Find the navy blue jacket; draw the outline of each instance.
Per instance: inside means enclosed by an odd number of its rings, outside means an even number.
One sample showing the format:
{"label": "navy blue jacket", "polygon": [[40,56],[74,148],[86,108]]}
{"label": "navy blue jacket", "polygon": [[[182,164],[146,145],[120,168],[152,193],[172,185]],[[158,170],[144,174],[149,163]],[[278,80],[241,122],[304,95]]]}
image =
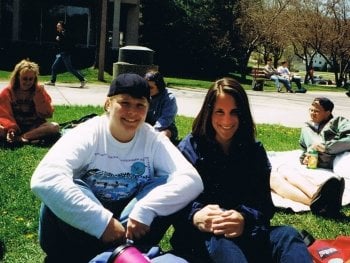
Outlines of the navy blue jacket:
{"label": "navy blue jacket", "polygon": [[178,135],[178,131],[175,122],[176,117],[178,108],[177,107],[176,99],[173,93],[166,88],[161,91],[156,95],[152,97],[146,119],[146,122],[152,125],[158,131],[162,131],[168,129],[172,132],[172,141],[176,140]]}
{"label": "navy blue jacket", "polygon": [[56,39],[57,46],[59,54],[60,53],[64,53],[68,54],[72,52],[74,47],[73,39],[72,38],[65,29],[64,31],[60,32],[57,32]]}
{"label": "navy blue jacket", "polygon": [[[270,225],[270,220],[273,216],[275,211],[271,196],[270,183],[270,179],[271,165],[262,143],[258,142],[249,145],[245,145],[238,143],[233,143],[229,155],[224,154],[220,146],[215,142],[211,142],[204,138],[203,139],[195,138],[190,134],[181,141],[178,147],[184,155],[195,167],[198,171],[204,183],[204,191],[186,208],[182,212],[181,217],[187,218],[187,226],[182,223],[175,224],[175,231],[172,245],[176,247],[184,247],[186,243],[190,246],[197,246],[198,239],[202,236],[208,235],[197,230],[189,231],[195,228],[192,224],[193,214],[206,205],[211,204],[216,204],[225,209],[233,209],[241,213],[245,220],[245,228],[241,238],[249,240],[267,238],[266,231]],[[194,236],[190,237],[188,232],[192,232]]]}

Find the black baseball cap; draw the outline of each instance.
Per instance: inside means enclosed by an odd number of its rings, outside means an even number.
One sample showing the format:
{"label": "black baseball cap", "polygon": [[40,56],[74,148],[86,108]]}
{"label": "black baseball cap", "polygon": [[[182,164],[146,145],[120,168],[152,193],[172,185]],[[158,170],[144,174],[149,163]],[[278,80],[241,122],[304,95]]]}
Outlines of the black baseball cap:
{"label": "black baseball cap", "polygon": [[145,97],[150,103],[150,88],[147,81],[144,78],[137,74],[133,73],[124,73],[119,75],[112,81],[108,92],[107,97],[111,97],[115,95],[122,94],[128,94],[135,98],[140,98]]}

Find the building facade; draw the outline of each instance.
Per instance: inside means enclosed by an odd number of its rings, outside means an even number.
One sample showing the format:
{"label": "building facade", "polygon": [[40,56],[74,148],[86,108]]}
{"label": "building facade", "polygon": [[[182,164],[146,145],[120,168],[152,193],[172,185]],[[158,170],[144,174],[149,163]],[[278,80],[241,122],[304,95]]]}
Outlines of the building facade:
{"label": "building facade", "polygon": [[[101,20],[106,19],[106,35],[107,42],[106,46],[111,50],[118,50],[120,46],[129,45],[138,45],[138,39],[140,4],[140,0],[107,0],[107,10],[106,14],[102,14],[101,7],[102,0],[0,0],[0,49],[4,52],[0,52],[0,61],[6,59],[4,56],[10,52],[16,52],[13,48],[17,46],[17,52],[26,57],[25,50],[27,49],[28,57],[37,57],[36,55],[28,52],[42,52],[45,56],[45,50],[49,51],[55,43],[56,25],[59,20],[65,21],[70,32],[74,37],[77,47],[87,50],[91,53],[99,45],[99,39]],[[34,47],[38,47],[36,51]],[[17,54],[13,54],[15,58]]]}

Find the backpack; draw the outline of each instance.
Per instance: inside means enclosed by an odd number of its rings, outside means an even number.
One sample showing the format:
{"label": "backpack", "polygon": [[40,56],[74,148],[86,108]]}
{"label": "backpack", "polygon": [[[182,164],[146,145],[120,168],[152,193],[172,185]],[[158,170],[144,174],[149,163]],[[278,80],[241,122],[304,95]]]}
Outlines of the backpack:
{"label": "backpack", "polygon": [[350,236],[339,236],[334,239],[315,239],[306,231],[304,229],[301,233],[305,243],[308,247],[308,249],[312,257],[314,263],[346,263],[350,262]]}
{"label": "backpack", "polygon": [[81,123],[82,123],[96,116],[98,116],[98,114],[94,113],[83,116],[79,119],[76,119],[62,123],[59,124],[60,128],[60,132],[62,136],[64,134],[68,131],[72,129]]}

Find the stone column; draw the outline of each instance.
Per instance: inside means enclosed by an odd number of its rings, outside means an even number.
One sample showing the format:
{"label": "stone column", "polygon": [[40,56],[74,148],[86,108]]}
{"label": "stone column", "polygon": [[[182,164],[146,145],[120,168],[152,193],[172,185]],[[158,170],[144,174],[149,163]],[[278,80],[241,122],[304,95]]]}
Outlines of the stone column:
{"label": "stone column", "polygon": [[143,77],[148,70],[158,70],[158,66],[153,64],[154,51],[146,47],[140,46],[126,46],[119,49],[118,62],[113,64],[113,78],[116,78],[119,74],[126,73],[134,73],[138,74]]}
{"label": "stone column", "polygon": [[127,15],[127,21],[126,26],[127,26],[126,30],[125,41],[127,45],[138,45],[139,29],[139,23],[140,9],[139,4],[137,4],[129,7]]}
{"label": "stone column", "polygon": [[20,22],[20,0],[14,0],[13,3],[13,17],[12,22],[13,20],[12,29],[12,41],[18,41],[19,39],[19,32],[21,20]]}
{"label": "stone column", "polygon": [[120,34],[120,14],[121,4],[121,0],[114,0],[114,4],[113,21],[112,40],[112,49],[117,49],[119,48]]}

